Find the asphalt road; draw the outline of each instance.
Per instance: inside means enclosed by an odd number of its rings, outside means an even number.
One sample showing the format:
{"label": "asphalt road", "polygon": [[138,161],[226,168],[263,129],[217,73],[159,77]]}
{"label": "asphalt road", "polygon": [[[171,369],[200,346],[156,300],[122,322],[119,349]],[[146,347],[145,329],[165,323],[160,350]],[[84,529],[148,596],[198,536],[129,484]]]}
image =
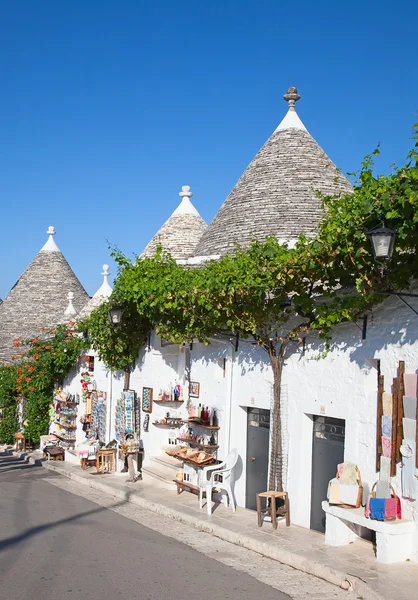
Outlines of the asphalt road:
{"label": "asphalt road", "polygon": [[250,576],[206,556],[186,545],[81,497],[49,484],[47,479],[56,475],[40,467],[31,466],[16,458],[2,455],[0,459],[0,599],[27,600],[136,600],[180,600],[191,599],[252,600],[260,598],[264,600],[285,600],[291,597]]}

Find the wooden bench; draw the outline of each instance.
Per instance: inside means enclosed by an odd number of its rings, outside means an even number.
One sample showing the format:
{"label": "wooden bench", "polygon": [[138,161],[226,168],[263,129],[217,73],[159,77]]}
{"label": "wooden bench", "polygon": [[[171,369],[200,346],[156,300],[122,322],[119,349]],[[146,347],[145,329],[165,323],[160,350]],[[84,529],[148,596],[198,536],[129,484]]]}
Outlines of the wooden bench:
{"label": "wooden bench", "polygon": [[[192,493],[197,494],[198,500],[199,498],[200,490],[199,486],[197,486],[186,481],[174,479],[173,482],[176,484],[177,488],[177,494],[181,494],[184,491],[188,491]],[[212,491],[212,495],[217,492],[214,488]],[[203,494],[206,495],[206,488],[203,489]]]}
{"label": "wooden bench", "polygon": [[387,564],[409,560],[418,561],[417,545],[418,537],[418,530],[415,522],[407,520],[381,521],[367,519],[364,515],[364,508],[348,509],[332,505],[324,501],[321,506],[326,514],[326,522],[325,543],[332,546],[343,546],[354,542],[358,535],[356,531],[357,527],[362,527],[376,532],[376,558],[378,562]]}

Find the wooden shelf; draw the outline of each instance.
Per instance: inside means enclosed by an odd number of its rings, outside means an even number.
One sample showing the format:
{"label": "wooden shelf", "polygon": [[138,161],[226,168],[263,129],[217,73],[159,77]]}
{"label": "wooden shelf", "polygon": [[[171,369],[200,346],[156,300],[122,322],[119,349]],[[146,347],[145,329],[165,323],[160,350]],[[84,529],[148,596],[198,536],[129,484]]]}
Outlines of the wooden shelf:
{"label": "wooden shelf", "polygon": [[179,441],[186,442],[191,445],[203,450],[207,449],[210,450],[215,450],[219,448],[219,445],[207,445],[198,443],[192,440],[186,439],[187,438],[178,437],[177,440]]}
{"label": "wooden shelf", "polygon": [[171,403],[180,404],[184,402],[184,400],[173,400],[165,399],[167,400],[161,399],[155,399],[154,402],[165,403]]}
{"label": "wooden shelf", "polygon": [[159,423],[153,422],[153,425],[157,427],[166,428],[177,428],[181,427],[181,423],[173,424],[175,423]]}
{"label": "wooden shelf", "polygon": [[221,428],[218,426],[213,426],[207,425],[199,421],[191,420],[187,420],[182,422],[185,424],[195,425],[209,430],[218,430]]}
{"label": "wooden shelf", "polygon": [[68,438],[61,436],[57,433],[53,433],[50,435],[53,435],[59,439],[63,441],[70,442],[76,442],[76,438]]}
{"label": "wooden shelf", "polygon": [[78,405],[79,403],[75,401],[69,401],[58,399],[60,400],[56,400],[57,402],[71,405]]}
{"label": "wooden shelf", "polygon": [[208,461],[202,464],[192,460],[193,459],[185,458],[180,458],[178,459],[189,464],[195,467],[201,468],[203,469],[204,467],[211,466],[215,463],[216,463],[216,460],[214,459],[210,462]]}

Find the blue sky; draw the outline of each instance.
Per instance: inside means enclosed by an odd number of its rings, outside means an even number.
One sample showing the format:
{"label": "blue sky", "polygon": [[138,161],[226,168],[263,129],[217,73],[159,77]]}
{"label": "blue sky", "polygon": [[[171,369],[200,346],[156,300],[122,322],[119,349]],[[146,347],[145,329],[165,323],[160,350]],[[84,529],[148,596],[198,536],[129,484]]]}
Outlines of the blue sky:
{"label": "blue sky", "polygon": [[376,167],[387,172],[392,163],[401,163],[411,146],[411,132],[418,110],[418,61],[416,51],[417,1],[407,0],[397,4],[387,0],[339,2],[300,0],[296,4],[277,0],[147,1],[73,0],[69,2],[18,0],[0,5],[0,204],[0,298],[6,294],[46,240],[46,228],[53,224],[57,231],[55,240],[90,295],[100,286],[101,265],[109,260],[106,238],[128,254],[139,253],[178,204],[181,185],[190,185],[194,193],[193,202],[205,220],[210,221],[250,160],[287,112],[282,96],[290,85],[297,86],[302,97],[296,109],[310,132],[344,172],[357,169],[363,156],[381,142],[382,154]]}

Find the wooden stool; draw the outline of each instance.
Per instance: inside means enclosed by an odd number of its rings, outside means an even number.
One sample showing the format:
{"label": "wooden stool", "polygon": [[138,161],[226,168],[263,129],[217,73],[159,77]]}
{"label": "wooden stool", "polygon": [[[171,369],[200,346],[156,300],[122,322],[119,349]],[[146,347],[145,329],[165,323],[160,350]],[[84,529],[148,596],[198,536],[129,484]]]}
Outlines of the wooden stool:
{"label": "wooden stool", "polygon": [[25,438],[24,434],[20,432],[19,432],[15,434],[16,444],[16,451],[20,450],[24,452],[32,450],[31,449],[31,443],[29,439]]}
{"label": "wooden stool", "polygon": [[107,473],[115,472],[116,466],[116,449],[102,449],[104,450],[99,450],[96,456],[96,468],[98,473],[109,472]]}
{"label": "wooden stool", "polygon": [[[258,520],[258,526],[261,527],[263,523],[263,514],[267,514],[271,516],[273,529],[277,529],[277,515],[286,517],[286,526],[290,527],[290,516],[289,501],[287,492],[268,491],[266,492],[256,494],[256,501]],[[276,508],[276,498],[284,498],[284,507],[280,508]],[[261,503],[261,498],[266,498],[267,504],[266,508],[262,510]],[[268,506],[268,502],[270,499],[270,506]]]}

